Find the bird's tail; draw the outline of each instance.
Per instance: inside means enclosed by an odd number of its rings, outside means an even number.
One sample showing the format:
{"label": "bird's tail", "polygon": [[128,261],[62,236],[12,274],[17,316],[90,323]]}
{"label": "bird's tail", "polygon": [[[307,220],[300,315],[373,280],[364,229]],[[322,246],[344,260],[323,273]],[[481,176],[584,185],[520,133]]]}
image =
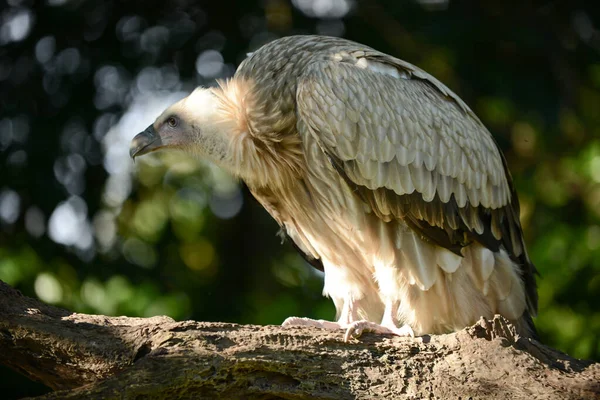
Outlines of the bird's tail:
{"label": "bird's tail", "polygon": [[539,337],[534,323],[531,314],[526,310],[520,318],[515,324],[517,331],[519,335],[539,341]]}

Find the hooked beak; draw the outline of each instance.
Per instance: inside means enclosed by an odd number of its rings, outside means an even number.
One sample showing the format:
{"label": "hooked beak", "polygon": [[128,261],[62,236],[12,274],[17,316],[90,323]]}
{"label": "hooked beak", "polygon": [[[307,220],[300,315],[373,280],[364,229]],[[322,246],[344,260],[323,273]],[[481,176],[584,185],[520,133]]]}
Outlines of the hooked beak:
{"label": "hooked beak", "polygon": [[164,146],[160,137],[156,132],[152,124],[150,126],[140,133],[135,136],[132,140],[130,147],[130,154],[131,158],[135,160],[135,157],[143,155],[159,149]]}

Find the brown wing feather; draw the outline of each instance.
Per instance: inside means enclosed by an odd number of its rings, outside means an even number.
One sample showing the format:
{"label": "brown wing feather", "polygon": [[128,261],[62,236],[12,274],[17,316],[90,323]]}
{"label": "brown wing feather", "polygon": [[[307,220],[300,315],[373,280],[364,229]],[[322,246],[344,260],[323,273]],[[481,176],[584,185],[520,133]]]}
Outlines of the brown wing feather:
{"label": "brown wing feather", "polygon": [[[332,61],[318,62],[308,67],[298,86],[298,108],[304,131],[299,132],[315,136],[337,170],[358,195],[368,204],[376,215],[384,220],[401,219],[425,239],[460,255],[463,247],[475,240],[495,252],[502,246],[520,266],[525,285],[529,312],[534,316],[537,309],[536,271],[525,250],[519,218],[519,204],[506,163],[493,138],[465,103],[436,79],[408,63],[374,51],[369,50],[332,55]],[[396,68],[398,73],[367,64],[361,60]]]}

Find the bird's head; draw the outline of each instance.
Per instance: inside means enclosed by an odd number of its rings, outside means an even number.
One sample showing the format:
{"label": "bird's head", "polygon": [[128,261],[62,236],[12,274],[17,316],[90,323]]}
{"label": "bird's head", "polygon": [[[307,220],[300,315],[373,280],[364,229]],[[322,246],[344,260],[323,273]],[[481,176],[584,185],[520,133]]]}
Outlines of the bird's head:
{"label": "bird's head", "polygon": [[179,149],[211,160],[221,165],[227,164],[227,160],[233,127],[221,110],[219,98],[211,89],[197,88],[190,95],[169,107],[158,117],[154,123],[133,138],[130,147],[130,156],[134,158],[161,149]]}
{"label": "bird's head", "polygon": [[[199,157],[213,162],[252,186],[260,186],[271,185],[288,186],[296,183],[303,166],[303,156],[300,136],[296,134],[281,135],[276,132],[289,130],[282,121],[288,124],[295,124],[294,114],[283,117],[279,114],[267,118],[268,123],[262,123],[255,113],[251,130],[247,110],[260,109],[251,93],[251,85],[239,80],[233,81],[221,82],[220,87],[212,89],[198,88],[187,97],[169,107],[145,130],[134,137],[130,146],[130,154],[132,158],[165,148],[180,149]],[[259,128],[267,126],[264,132]],[[272,130],[274,124],[279,126]]]}

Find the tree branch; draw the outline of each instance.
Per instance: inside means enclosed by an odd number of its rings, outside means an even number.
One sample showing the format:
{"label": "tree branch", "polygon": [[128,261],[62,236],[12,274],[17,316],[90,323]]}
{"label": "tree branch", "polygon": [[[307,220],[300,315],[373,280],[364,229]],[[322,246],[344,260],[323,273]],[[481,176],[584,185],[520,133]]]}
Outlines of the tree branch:
{"label": "tree branch", "polygon": [[282,398],[289,399],[418,398],[485,398],[494,399],[542,397],[568,399],[591,399],[600,397],[600,364],[575,359],[532,340],[518,337],[513,326],[499,316],[490,321],[482,319],[474,326],[453,334],[421,337],[413,339],[370,334],[348,343],[343,342],[341,333],[308,328],[282,328],[278,326],[246,326],[224,323],[176,322],[167,317],[141,318],[113,317],[77,314],[46,305],[24,296],[0,281],[0,362],[57,390],[41,398],[87,399],[112,397],[177,398]]}

